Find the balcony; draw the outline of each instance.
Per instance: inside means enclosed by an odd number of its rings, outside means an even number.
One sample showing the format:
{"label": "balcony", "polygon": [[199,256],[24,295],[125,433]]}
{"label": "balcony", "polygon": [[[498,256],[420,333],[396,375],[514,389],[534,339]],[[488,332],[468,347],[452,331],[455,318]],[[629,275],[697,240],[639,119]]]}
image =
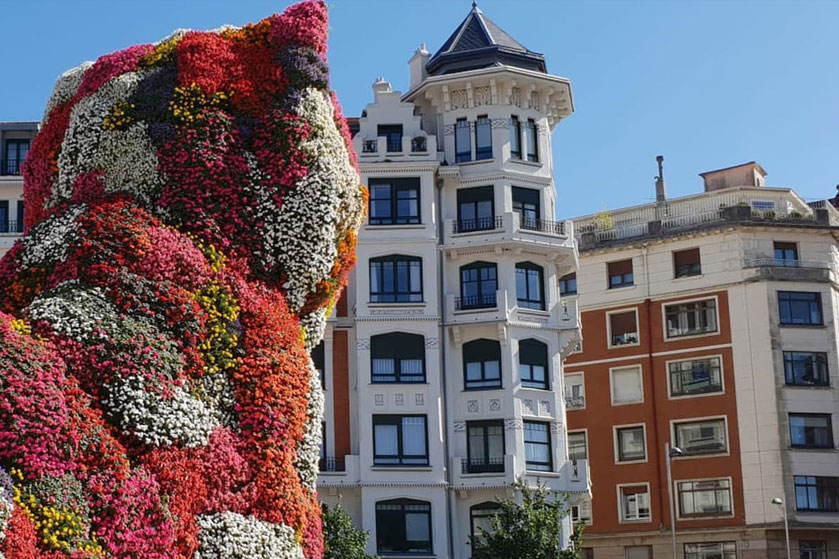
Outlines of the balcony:
{"label": "balcony", "polygon": [[505,459],[503,456],[485,459],[467,458],[462,459],[461,468],[461,474],[467,474],[505,473]]}
{"label": "balcony", "polygon": [[25,228],[23,221],[16,221],[12,220],[10,221],[0,221],[0,235],[9,234],[17,235],[23,233]]}
{"label": "balcony", "polygon": [[0,175],[7,176],[17,176],[21,174],[20,168],[24,160],[25,159],[0,159]]}
{"label": "balcony", "polygon": [[520,219],[520,214],[516,212],[508,212],[501,215],[469,220],[446,219],[444,229],[445,235],[443,248],[453,257],[457,256],[458,251],[497,246],[541,252],[552,258],[556,256],[557,252],[566,251],[570,254],[574,254],[575,246],[572,221],[553,221],[542,219]]}
{"label": "balcony", "polygon": [[568,410],[581,409],[585,409],[585,396],[575,396],[565,395],[566,409]]}
{"label": "balcony", "polygon": [[360,465],[359,456],[355,455],[348,455],[341,457],[330,457],[322,458],[319,462],[319,468],[318,487],[330,487],[353,486],[358,485],[360,478]]}
{"label": "balcony", "polygon": [[319,471],[323,473],[325,472],[332,473],[345,471],[345,457],[322,457],[319,461]]}
{"label": "balcony", "polygon": [[375,162],[387,160],[392,162],[405,161],[435,161],[442,160],[442,154],[437,154],[437,143],[436,136],[431,135],[403,136],[399,137],[395,136],[381,136],[373,138],[361,138],[357,135],[354,141],[354,146],[358,154],[361,163]]}
{"label": "balcony", "polygon": [[454,309],[456,312],[463,311],[483,309],[489,309],[496,308],[497,304],[497,293],[493,293],[484,295],[461,297],[455,297],[454,302]]}
{"label": "balcony", "polygon": [[493,293],[475,297],[462,297],[452,294],[448,294],[446,300],[446,323],[451,324],[462,324],[503,321],[508,319],[509,308],[506,290],[497,290]]}
{"label": "balcony", "polygon": [[836,263],[829,261],[805,260],[794,260],[767,258],[754,258],[744,260],[744,268],[756,270],[755,279],[774,281],[831,282],[831,273],[837,274]]}
{"label": "balcony", "polygon": [[516,455],[508,454],[500,458],[487,461],[480,460],[473,463],[467,458],[453,457],[453,473],[452,486],[456,488],[496,488],[505,487],[515,482],[516,478],[516,467],[523,469],[524,462],[517,462]]}

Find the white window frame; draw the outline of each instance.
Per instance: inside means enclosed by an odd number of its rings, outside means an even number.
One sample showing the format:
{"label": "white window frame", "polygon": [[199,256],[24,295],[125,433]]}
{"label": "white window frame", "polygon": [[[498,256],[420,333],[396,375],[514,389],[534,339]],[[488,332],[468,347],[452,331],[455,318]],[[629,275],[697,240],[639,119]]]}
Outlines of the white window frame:
{"label": "white window frame", "polygon": [[586,460],[588,460],[590,456],[589,453],[589,444],[588,431],[587,427],[582,429],[572,429],[567,431],[566,445],[568,449],[568,459],[571,460],[570,455],[570,436],[573,434],[584,434],[585,438]]}
{"label": "white window frame", "polygon": [[[706,521],[710,519],[718,519],[731,518],[735,517],[735,490],[731,476],[716,476],[718,477],[675,479],[673,480],[674,488],[674,506],[677,520],[686,522],[695,521]],[[714,481],[721,481],[726,479],[729,483],[730,507],[730,513],[726,514],[720,514],[711,516],[683,517],[681,513],[680,500],[679,483],[691,482]]]}
{"label": "white window frame", "polygon": [[[646,423],[635,423],[633,424],[625,424],[613,426],[613,440],[614,462],[617,465],[639,464],[648,462],[649,456],[647,438]],[[636,428],[641,427],[642,429],[644,445],[644,459],[628,460],[620,461],[620,441],[618,435],[619,429]]]}
{"label": "white window frame", "polygon": [[734,550],[735,558],[737,550],[736,541],[732,540],[727,540],[725,541],[717,541],[695,542],[685,542],[682,547],[683,551],[683,556],[687,557],[688,552],[687,550],[687,546],[696,545],[700,546],[705,545],[718,545],[722,547],[723,556],[729,552],[725,550],[725,544],[734,544]]}
{"label": "white window frame", "polygon": [[563,378],[563,399],[565,400],[567,396],[566,390],[568,385],[567,380],[569,376],[579,376],[581,380],[583,404],[581,407],[568,408],[566,401],[565,406],[567,411],[583,410],[586,409],[587,400],[586,396],[585,375],[583,371],[575,371],[573,372],[565,372]]}
{"label": "white window frame", "polygon": [[[722,327],[720,314],[719,295],[697,297],[688,299],[670,300],[661,303],[662,332],[664,342],[669,343],[676,342],[680,340],[692,339],[713,336],[718,336],[722,334]],[[701,301],[707,301],[710,300],[715,300],[716,327],[715,331],[697,334],[671,337],[668,335],[667,316],[666,310],[668,306]]]}
{"label": "white window frame", "polygon": [[[622,309],[607,311],[605,315],[607,338],[607,348],[610,349],[636,347],[641,345],[641,335],[639,321],[638,307],[631,307]],[[611,321],[611,315],[628,313],[633,311],[635,315],[636,333],[636,337],[637,339],[635,343],[631,343],[615,345],[612,344]]]}
{"label": "white window frame", "polygon": [[[720,396],[726,394],[724,358],[722,354],[709,354],[677,359],[667,360],[665,364],[667,383],[667,392],[669,400],[677,400],[691,398],[697,398],[713,396]],[[714,358],[719,359],[720,367],[720,375],[721,391],[690,395],[673,396],[671,384],[670,363],[686,362],[705,359],[712,359]]]}
{"label": "white window frame", "polygon": [[[726,448],[724,452],[702,454],[690,455],[683,455],[672,458],[675,460],[684,460],[699,459],[713,457],[729,456],[731,443],[729,426],[727,416],[723,414],[711,416],[697,417],[679,418],[670,420],[670,440],[671,448],[677,446],[676,428],[676,424],[680,424],[707,421],[718,420],[722,419],[724,423]],[[681,480],[685,482],[691,480]],[[711,478],[714,479],[722,479],[720,478]]]}
{"label": "white window frame", "polygon": [[[627,365],[609,368],[610,394],[610,402],[613,407],[617,406],[634,405],[645,403],[643,364],[638,363],[638,364]],[[626,370],[628,369],[637,369],[640,377],[640,387],[641,397],[639,401],[625,402],[616,402],[614,396],[614,372]]]}
{"label": "white window frame", "polygon": [[[593,523],[593,513],[591,499],[585,498],[575,504],[572,504],[569,508],[569,515],[573,524],[583,524],[590,527]],[[581,511],[587,507],[588,517],[581,517]],[[578,510],[575,516],[574,510]]]}
{"label": "white window frame", "polygon": [[[616,484],[618,512],[619,524],[633,524],[648,523],[652,522],[652,500],[649,482],[638,482],[636,483],[632,483]],[[637,487],[639,486],[645,486],[649,502],[649,510],[650,514],[648,518],[628,519],[624,518],[623,499],[622,489],[625,487]]]}

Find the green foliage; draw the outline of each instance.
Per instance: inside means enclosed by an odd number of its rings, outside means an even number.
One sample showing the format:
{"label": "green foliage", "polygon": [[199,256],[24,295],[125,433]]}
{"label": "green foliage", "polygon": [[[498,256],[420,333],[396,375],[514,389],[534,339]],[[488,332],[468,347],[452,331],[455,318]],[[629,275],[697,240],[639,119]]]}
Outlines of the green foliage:
{"label": "green foliage", "polygon": [[510,499],[499,500],[499,511],[493,518],[492,529],[488,531],[479,527],[473,546],[472,559],[580,559],[582,550],[582,530],[580,526],[571,537],[572,544],[569,549],[561,549],[560,532],[561,521],[567,514],[567,497],[542,485],[532,488],[518,481],[514,486],[521,497],[521,502]]}
{"label": "green foliage", "polygon": [[323,529],[325,544],[323,559],[377,559],[365,553],[365,549],[368,539],[368,533],[355,527],[349,514],[339,505],[330,509],[327,505],[322,505],[322,511]]}

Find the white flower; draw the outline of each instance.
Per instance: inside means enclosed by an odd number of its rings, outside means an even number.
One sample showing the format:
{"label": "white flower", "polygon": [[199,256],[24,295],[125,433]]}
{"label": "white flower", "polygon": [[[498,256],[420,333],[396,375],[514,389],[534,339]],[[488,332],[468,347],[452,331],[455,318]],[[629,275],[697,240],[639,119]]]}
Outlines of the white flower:
{"label": "white flower", "polygon": [[149,205],[158,195],[163,182],[161,175],[157,171],[158,159],[155,148],[150,141],[147,124],[142,122],[132,124],[127,130],[118,130],[107,132],[102,136],[100,147],[101,160],[105,181],[105,193],[111,193],[123,191],[128,192],[144,205]]}
{"label": "white flower", "polygon": [[84,204],[70,207],[61,215],[55,214],[33,226],[22,240],[23,248],[20,256],[23,267],[28,268],[45,264],[53,264],[65,261],[68,255],[68,248],[78,240],[79,227],[75,222],[76,218],[87,210]]}
{"label": "white flower", "polygon": [[298,543],[294,530],[289,526],[271,523],[231,512],[196,516],[199,529],[199,547],[195,554],[195,559],[304,559],[304,554]]}
{"label": "white flower", "polygon": [[70,100],[76,94],[84,76],[85,71],[93,65],[93,61],[87,61],[79,66],[65,71],[58,79],[55,84],[51,95],[47,103],[42,121],[46,122],[49,114],[55,107]]}
{"label": "white flower", "polygon": [[302,484],[314,493],[316,489],[322,432],[321,426],[324,409],[324,397],[318,372],[310,358],[309,364],[310,378],[310,389],[308,394],[307,415],[307,421],[304,427],[304,435],[297,447],[297,454],[295,466]]}

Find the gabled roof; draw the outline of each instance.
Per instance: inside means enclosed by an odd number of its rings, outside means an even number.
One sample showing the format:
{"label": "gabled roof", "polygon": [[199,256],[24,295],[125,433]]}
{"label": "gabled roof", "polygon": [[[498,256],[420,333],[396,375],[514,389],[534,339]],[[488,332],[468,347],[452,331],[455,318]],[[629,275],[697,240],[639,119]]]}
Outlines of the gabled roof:
{"label": "gabled roof", "polygon": [[482,68],[502,64],[538,71],[546,72],[544,56],[529,50],[484,15],[474,1],[471,10],[464,20],[431,58],[425,67],[429,75],[438,75],[467,70]]}

